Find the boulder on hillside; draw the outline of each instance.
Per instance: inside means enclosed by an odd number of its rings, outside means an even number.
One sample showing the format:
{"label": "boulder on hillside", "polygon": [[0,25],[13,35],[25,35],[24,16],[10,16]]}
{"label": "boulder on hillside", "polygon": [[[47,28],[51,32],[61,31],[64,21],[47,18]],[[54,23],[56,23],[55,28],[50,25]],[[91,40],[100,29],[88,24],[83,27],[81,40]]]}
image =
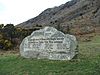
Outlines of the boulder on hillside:
{"label": "boulder on hillside", "polygon": [[20,53],[22,57],[27,58],[32,58],[43,59],[58,60],[71,60],[77,53],[76,54],[77,50],[77,44],[76,37],[72,35],[61,33],[63,32],[59,31],[56,29],[52,27],[46,27],[43,29],[41,29],[33,32],[31,35],[26,37],[22,42],[20,46]]}

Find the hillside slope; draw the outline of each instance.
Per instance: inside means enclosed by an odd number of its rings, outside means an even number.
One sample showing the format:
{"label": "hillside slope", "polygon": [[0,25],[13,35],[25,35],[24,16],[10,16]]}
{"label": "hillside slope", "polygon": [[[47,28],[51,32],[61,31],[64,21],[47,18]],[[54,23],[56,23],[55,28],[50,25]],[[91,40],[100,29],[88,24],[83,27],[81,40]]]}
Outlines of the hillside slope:
{"label": "hillside slope", "polygon": [[78,34],[87,33],[94,32],[94,30],[99,31],[100,27],[100,0],[73,0],[71,1],[70,1],[57,7],[51,8],[49,8],[45,10],[40,14],[37,17],[30,19],[29,20],[18,25],[17,26],[17,27],[26,28],[42,27],[47,26],[51,26],[55,27],[60,30],[66,32],[64,33],[68,32],[68,29],[70,29],[70,32],[74,34]]}

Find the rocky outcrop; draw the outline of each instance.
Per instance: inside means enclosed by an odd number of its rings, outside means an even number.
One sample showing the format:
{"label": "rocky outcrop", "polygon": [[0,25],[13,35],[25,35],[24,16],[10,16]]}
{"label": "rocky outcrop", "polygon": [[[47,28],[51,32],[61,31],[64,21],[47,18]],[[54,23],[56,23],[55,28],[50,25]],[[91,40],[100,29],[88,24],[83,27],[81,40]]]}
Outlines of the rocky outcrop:
{"label": "rocky outcrop", "polygon": [[94,31],[94,27],[99,26],[100,26],[100,1],[98,0],[73,0],[68,2],[64,4],[63,4],[60,6],[52,8],[49,8],[45,10],[40,14],[36,17],[29,20],[18,25],[17,26],[17,27],[28,28],[33,28],[39,26],[43,27],[45,26],[49,26],[56,27],[56,28],[61,30],[65,32],[65,33],[68,32],[68,26],[69,28],[71,33],[74,34],[81,34],[83,33],[85,28],[88,28],[86,29],[90,28],[92,30],[86,33],[92,32]]}

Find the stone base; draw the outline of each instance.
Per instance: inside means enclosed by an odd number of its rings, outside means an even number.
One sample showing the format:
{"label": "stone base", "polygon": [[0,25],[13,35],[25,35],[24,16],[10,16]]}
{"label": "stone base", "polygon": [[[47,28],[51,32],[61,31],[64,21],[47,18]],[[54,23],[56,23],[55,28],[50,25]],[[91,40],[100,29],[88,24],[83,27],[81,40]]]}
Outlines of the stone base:
{"label": "stone base", "polygon": [[31,51],[26,51],[25,53],[24,51],[24,56],[23,57],[27,58],[31,58],[44,59],[57,60],[69,60],[73,58],[75,54],[76,53],[54,53],[56,52],[53,53],[45,52]]}

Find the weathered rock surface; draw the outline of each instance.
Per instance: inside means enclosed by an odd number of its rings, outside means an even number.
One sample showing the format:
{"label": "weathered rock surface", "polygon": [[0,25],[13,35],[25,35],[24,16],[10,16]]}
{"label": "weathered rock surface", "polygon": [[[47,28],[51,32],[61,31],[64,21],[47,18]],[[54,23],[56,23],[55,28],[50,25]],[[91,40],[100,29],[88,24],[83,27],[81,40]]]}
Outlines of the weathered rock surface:
{"label": "weathered rock surface", "polygon": [[31,58],[44,59],[59,60],[71,60],[77,53],[76,54],[77,48],[77,42],[75,36],[67,34],[65,34],[52,27],[44,27],[46,28],[35,31],[29,36],[25,38],[22,42],[20,46],[20,53],[22,57],[27,58]]}

